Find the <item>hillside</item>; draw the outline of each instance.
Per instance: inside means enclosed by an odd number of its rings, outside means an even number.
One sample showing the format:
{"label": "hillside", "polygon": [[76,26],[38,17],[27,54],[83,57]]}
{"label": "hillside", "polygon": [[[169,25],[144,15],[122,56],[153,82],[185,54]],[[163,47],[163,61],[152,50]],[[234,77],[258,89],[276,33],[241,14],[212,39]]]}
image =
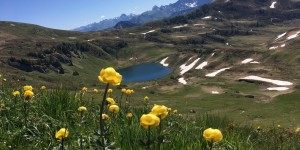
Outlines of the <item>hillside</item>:
{"label": "hillside", "polygon": [[0,46],[1,72],[11,81],[21,81],[17,83],[54,86],[61,83],[67,83],[72,88],[82,86],[94,87],[99,84],[94,78],[102,67],[113,66],[118,69],[144,62],[160,62],[167,65],[173,69],[173,73],[165,78],[153,81],[137,83],[125,83],[121,86],[132,86],[137,89],[146,88],[140,95],[154,94],[158,103],[168,103],[174,100],[169,106],[183,106],[182,111],[194,110],[198,113],[224,113],[244,123],[250,122],[260,124],[264,122],[270,125],[275,119],[277,123],[295,126],[299,124],[298,98],[300,97],[299,83],[300,57],[299,49],[300,21],[300,3],[295,1],[285,1],[281,0],[274,4],[269,0],[218,0],[213,3],[205,5],[195,11],[185,15],[148,23],[144,25],[124,30],[117,30],[87,33],[54,30],[32,25],[8,22],[0,22]]}

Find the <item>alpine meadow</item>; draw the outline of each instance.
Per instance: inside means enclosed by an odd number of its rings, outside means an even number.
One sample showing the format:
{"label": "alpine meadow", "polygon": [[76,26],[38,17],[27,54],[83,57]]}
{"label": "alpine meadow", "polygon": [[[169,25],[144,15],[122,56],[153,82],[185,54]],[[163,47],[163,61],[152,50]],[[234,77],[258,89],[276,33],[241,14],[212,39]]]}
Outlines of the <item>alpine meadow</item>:
{"label": "alpine meadow", "polygon": [[61,30],[48,28],[32,24],[9,21],[0,21],[0,149],[33,150],[49,149],[54,150],[143,150],[300,150],[300,0],[294,0],[178,0],[177,2],[163,6],[155,6],[150,10],[138,15],[130,14],[94,23],[71,30]]}

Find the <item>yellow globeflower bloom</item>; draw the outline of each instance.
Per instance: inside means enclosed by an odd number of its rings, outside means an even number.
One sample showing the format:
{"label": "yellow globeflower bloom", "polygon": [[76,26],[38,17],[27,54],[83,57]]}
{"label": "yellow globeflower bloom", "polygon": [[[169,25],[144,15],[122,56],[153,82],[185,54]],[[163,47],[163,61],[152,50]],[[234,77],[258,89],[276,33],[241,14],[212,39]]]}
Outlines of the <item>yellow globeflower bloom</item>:
{"label": "yellow globeflower bloom", "polygon": [[115,103],[114,99],[112,98],[106,98],[106,100],[110,105],[114,105]]}
{"label": "yellow globeflower bloom", "polygon": [[28,90],[24,92],[24,98],[27,100],[31,99],[34,95],[34,93],[32,91]]}
{"label": "yellow globeflower bloom", "polygon": [[93,89],[94,94],[95,93],[96,93],[100,92],[96,89]]}
{"label": "yellow globeflower bloom", "polygon": [[173,112],[175,115],[178,111],[179,110],[173,110]]}
{"label": "yellow globeflower bloom", "polygon": [[105,69],[103,69],[100,71],[100,75],[98,77],[99,81],[103,82],[104,83],[108,83],[114,86],[120,85],[120,84],[122,80],[122,75],[121,75],[117,72],[116,72],[114,68],[110,67],[109,67]]}
{"label": "yellow globeflower bloom", "polygon": [[155,115],[159,117],[159,115],[162,119],[165,118],[168,114],[168,108],[166,106],[162,105],[157,105],[155,104],[150,113]]}
{"label": "yellow globeflower bloom", "polygon": [[123,92],[121,93],[126,93],[126,89],[124,88],[123,87],[121,91]]}
{"label": "yellow globeflower bloom", "polygon": [[62,138],[67,138],[69,134],[69,131],[67,129],[63,128],[62,128],[60,130],[56,132],[55,137],[60,140],[62,140]]}
{"label": "yellow globeflower bloom", "polygon": [[145,101],[149,100],[149,98],[150,97],[146,96],[144,98]]}
{"label": "yellow globeflower bloom", "polygon": [[33,89],[33,87],[28,85],[24,86],[23,89],[25,91],[29,91],[27,90],[32,91]]}
{"label": "yellow globeflower bloom", "polygon": [[131,93],[131,90],[129,89],[127,89],[125,93],[128,95],[132,94]]}
{"label": "yellow globeflower bloom", "polygon": [[205,130],[204,129],[203,136],[207,141],[212,142],[220,142],[223,138],[223,136],[220,130],[216,129],[209,128]]}
{"label": "yellow globeflower bloom", "polygon": [[118,113],[119,111],[119,107],[116,105],[110,105],[109,107],[109,111],[114,113]]}
{"label": "yellow globeflower bloom", "polygon": [[300,133],[300,127],[295,130],[297,133]]}
{"label": "yellow globeflower bloom", "polygon": [[133,114],[131,113],[127,113],[126,117],[128,118],[132,118]]}
{"label": "yellow globeflower bloom", "polygon": [[18,91],[14,91],[13,93],[13,97],[14,95],[15,97],[20,95],[20,92]]}
{"label": "yellow globeflower bloom", "polygon": [[150,127],[158,126],[160,122],[160,120],[156,115],[150,114],[146,114],[142,115],[140,119],[140,123],[144,128],[148,129]]}
{"label": "yellow globeflower bloom", "polygon": [[104,120],[109,119],[109,116],[106,114],[102,114],[102,119]]}
{"label": "yellow globeflower bloom", "polygon": [[78,108],[78,111],[81,112],[87,111],[87,108],[83,106],[82,106]]}
{"label": "yellow globeflower bloom", "polygon": [[83,91],[84,93],[88,91],[88,88],[87,87],[83,87],[82,89],[82,93]]}
{"label": "yellow globeflower bloom", "polygon": [[134,94],[135,91],[133,90],[131,90],[131,94]]}
{"label": "yellow globeflower bloom", "polygon": [[106,92],[111,93],[114,91],[112,89],[107,89],[109,90]]}
{"label": "yellow globeflower bloom", "polygon": [[40,90],[45,90],[46,88],[46,86],[42,86],[41,85]]}

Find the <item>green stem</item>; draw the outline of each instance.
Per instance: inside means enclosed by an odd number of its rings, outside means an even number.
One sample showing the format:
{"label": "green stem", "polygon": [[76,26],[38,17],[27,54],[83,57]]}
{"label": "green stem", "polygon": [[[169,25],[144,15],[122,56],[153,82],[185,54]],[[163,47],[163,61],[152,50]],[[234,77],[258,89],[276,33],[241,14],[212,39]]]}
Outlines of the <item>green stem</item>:
{"label": "green stem", "polygon": [[121,104],[123,95],[123,91],[122,93],[119,101],[120,108],[121,108]]}
{"label": "green stem", "polygon": [[102,103],[100,107],[100,130],[101,136],[100,134],[101,141],[103,145],[103,150],[105,150],[104,131],[104,119],[103,121],[102,116],[104,109],[104,107],[106,99],[107,92],[109,87],[109,83],[107,83],[103,97]]}
{"label": "green stem", "polygon": [[214,149],[213,148],[213,142],[209,142],[210,150]]}
{"label": "green stem", "polygon": [[80,149],[83,150],[82,139],[82,124],[83,116],[83,112],[80,112]]}
{"label": "green stem", "polygon": [[64,150],[64,138],[62,138],[61,145],[62,143],[61,150]]}
{"label": "green stem", "polygon": [[26,128],[27,126],[27,102],[28,101],[24,100],[24,124]]}
{"label": "green stem", "polygon": [[162,123],[161,116],[159,116],[160,121],[158,133],[158,138],[159,136],[158,143],[158,150],[162,149],[161,148],[161,142],[162,144],[161,139],[162,141],[161,137],[162,139],[161,135],[162,127]]}
{"label": "green stem", "polygon": [[147,144],[147,150],[150,150],[150,136],[151,132],[150,129],[150,125],[148,128],[148,133],[147,137],[148,135]]}

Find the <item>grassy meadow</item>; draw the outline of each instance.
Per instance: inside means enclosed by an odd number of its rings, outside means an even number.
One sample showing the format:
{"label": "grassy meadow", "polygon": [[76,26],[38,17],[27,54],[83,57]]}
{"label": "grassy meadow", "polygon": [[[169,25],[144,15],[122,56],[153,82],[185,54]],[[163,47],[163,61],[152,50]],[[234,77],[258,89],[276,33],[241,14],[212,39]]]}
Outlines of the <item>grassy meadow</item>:
{"label": "grassy meadow", "polygon": [[[110,86],[112,93],[105,94],[105,83],[100,83],[96,89],[100,92],[96,93],[92,88],[86,89],[78,87],[79,90],[70,90],[62,86],[51,89],[40,89],[40,87],[34,87],[33,91],[35,95],[30,98],[24,96],[23,86],[12,84],[2,76],[1,79],[1,104],[0,113],[1,117],[0,124],[0,149],[79,149],[124,149],[128,150],[147,149],[176,149],[180,150],[185,149],[189,150],[200,149],[262,149],[269,150],[280,149],[295,150],[300,148],[300,131],[297,132],[295,127],[291,128],[281,125],[265,126],[247,125],[238,123],[223,115],[217,110],[227,104],[229,108],[235,105],[231,99],[227,96],[222,95],[226,103],[221,104],[214,100],[213,96],[210,97],[204,94],[190,91],[196,89],[187,87],[174,93],[165,93],[169,95],[170,101],[165,101],[160,93],[148,94],[149,99],[145,100],[145,91],[137,89],[135,92],[130,94],[122,93],[121,88]],[[144,128],[141,124],[141,116],[152,111],[154,104],[163,104],[168,107],[166,118],[161,118],[158,126]],[[218,142],[208,141],[203,137],[203,131],[208,128],[219,129],[223,136],[222,140]],[[112,97],[119,107],[119,111],[111,112],[108,102],[102,103],[103,97]],[[61,128],[65,128],[68,132],[68,136],[61,139],[54,137]],[[99,126],[100,120],[100,109],[102,105],[104,109],[103,113],[109,116],[103,119],[103,129]],[[203,112],[209,112],[210,105],[214,105],[215,111],[220,113],[199,113],[195,107],[196,103]],[[251,103],[247,100],[243,99],[239,99],[239,103],[243,102],[245,107],[251,107]],[[188,113],[187,109],[195,108],[197,113]],[[86,111],[78,111],[81,106],[86,107]],[[13,95],[12,91],[20,91],[20,94]],[[292,96],[281,96],[287,100]],[[183,96],[182,100],[175,100],[179,96]],[[185,91],[189,91],[189,95],[184,95]],[[275,101],[275,103],[284,103],[281,101]],[[103,138],[105,142],[104,148],[102,142]],[[235,109],[241,111],[240,106]],[[271,109],[269,105],[266,109]],[[172,99],[177,102],[171,102]],[[139,85],[132,85],[136,87]]]}

